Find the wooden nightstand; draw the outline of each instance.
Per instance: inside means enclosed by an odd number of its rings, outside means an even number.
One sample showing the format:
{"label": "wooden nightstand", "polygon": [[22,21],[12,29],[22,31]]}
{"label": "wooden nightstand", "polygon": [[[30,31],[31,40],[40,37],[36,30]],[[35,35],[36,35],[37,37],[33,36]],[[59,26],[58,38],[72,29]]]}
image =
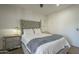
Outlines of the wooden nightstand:
{"label": "wooden nightstand", "polygon": [[9,50],[17,48],[21,47],[20,46],[21,40],[20,42],[21,36],[6,36],[2,38],[4,38],[4,48],[5,50]]}

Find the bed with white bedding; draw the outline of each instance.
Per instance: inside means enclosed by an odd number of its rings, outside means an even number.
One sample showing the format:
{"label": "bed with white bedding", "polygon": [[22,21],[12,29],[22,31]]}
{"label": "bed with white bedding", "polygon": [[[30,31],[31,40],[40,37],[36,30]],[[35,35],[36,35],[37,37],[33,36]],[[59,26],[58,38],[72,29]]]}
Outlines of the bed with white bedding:
{"label": "bed with white bedding", "polygon": [[[23,48],[24,53],[25,53],[27,54],[30,53],[30,54],[55,54],[58,53],[61,49],[64,49],[65,47],[68,47],[69,49],[70,46],[69,43],[67,41],[63,36],[56,34],[51,35],[51,34],[39,33],[39,30],[38,33],[36,33],[34,34],[32,29],[26,29],[24,30],[24,34],[22,35],[22,40],[21,41],[22,41],[22,48]],[[48,42],[45,42],[43,39],[51,36],[52,37],[52,40],[51,41],[49,40],[50,38],[48,38]],[[29,49],[28,47],[28,43],[35,40],[36,42],[34,42],[30,45],[32,48]],[[38,41],[38,38],[39,40],[43,40],[45,43],[42,43],[42,44],[38,45],[38,43],[41,43],[41,41],[40,42]],[[32,50],[34,50],[35,47],[37,48],[35,50],[34,52]],[[60,36],[59,38],[56,38],[57,36]],[[54,35],[56,39],[54,40]],[[42,39],[41,39],[42,38]],[[46,40],[46,39],[45,39]],[[37,40],[37,41],[36,40]],[[36,43],[36,44],[35,44]],[[35,45],[34,44],[35,44]],[[38,46],[37,45],[38,45]],[[36,46],[37,46],[37,47]]]}
{"label": "bed with white bedding", "polygon": [[[23,25],[22,28],[23,33],[22,36],[21,40],[22,44],[22,47],[25,54],[53,54],[66,53],[67,51],[70,47],[69,43],[67,41],[64,37],[65,36],[63,36],[59,34],[55,34],[51,35],[53,34],[42,33],[40,29],[40,27],[41,26],[37,25],[41,23],[32,22],[34,23],[30,22],[32,23],[28,22],[30,23],[23,21],[22,24]],[[25,25],[24,23],[29,23]]]}

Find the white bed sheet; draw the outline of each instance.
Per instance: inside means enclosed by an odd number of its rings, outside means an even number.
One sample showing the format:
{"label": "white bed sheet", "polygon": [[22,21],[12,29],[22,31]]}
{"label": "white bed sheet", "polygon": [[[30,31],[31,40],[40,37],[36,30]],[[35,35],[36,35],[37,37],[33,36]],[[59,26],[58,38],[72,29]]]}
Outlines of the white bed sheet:
{"label": "white bed sheet", "polygon": [[[64,37],[60,39],[55,41],[44,44],[39,47],[38,48],[36,52],[36,54],[55,54],[56,53],[63,48],[65,47],[63,46],[69,46],[70,47],[69,43],[68,43]],[[26,47],[27,49],[27,43],[34,38],[37,38],[46,36],[50,36],[52,34],[47,34],[41,33],[43,34],[34,34],[36,35],[26,37],[26,35],[24,35],[22,36],[22,40],[21,40],[24,44]],[[25,51],[24,53],[26,53]],[[26,50],[26,49],[25,48],[25,50]]]}

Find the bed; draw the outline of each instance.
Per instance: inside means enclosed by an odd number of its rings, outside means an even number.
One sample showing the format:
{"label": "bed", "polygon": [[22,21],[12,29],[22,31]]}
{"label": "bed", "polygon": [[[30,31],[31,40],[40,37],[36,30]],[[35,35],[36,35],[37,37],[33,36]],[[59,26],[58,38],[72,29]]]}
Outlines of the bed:
{"label": "bed", "polygon": [[22,44],[22,48],[25,54],[63,54],[67,53],[69,48],[70,48],[70,46],[68,42],[65,38],[65,37],[59,34],[52,34],[42,33],[40,29],[41,25],[40,26],[41,23],[40,22],[30,21],[21,20],[21,25],[22,31],[21,44],[22,42],[21,46]]}

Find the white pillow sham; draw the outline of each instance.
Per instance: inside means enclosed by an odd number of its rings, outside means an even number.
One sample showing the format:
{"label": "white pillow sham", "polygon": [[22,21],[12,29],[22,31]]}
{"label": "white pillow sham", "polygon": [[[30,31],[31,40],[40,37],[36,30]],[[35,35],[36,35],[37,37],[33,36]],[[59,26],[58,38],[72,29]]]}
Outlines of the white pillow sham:
{"label": "white pillow sham", "polygon": [[42,34],[42,33],[40,29],[34,29],[35,34]]}
{"label": "white pillow sham", "polygon": [[34,36],[34,33],[32,29],[23,29],[23,34],[27,36]]}

